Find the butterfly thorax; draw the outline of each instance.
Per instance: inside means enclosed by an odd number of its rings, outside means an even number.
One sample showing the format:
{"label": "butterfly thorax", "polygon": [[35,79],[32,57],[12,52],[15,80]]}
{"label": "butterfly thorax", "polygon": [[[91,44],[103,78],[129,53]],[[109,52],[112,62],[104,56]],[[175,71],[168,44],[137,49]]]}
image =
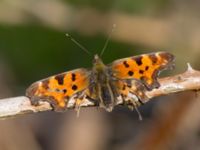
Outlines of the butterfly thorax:
{"label": "butterfly thorax", "polygon": [[94,58],[93,65],[92,75],[91,77],[94,83],[94,91],[96,91],[96,94],[98,98],[100,103],[99,105],[104,108],[108,111],[112,111],[112,110],[114,106],[114,94],[111,85],[111,78],[109,74],[108,68],[107,67],[102,61],[97,54]]}

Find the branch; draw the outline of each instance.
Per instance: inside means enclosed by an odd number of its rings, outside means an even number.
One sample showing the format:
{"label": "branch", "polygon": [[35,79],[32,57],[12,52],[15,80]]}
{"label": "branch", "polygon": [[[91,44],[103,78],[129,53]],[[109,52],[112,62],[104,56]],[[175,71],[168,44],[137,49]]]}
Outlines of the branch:
{"label": "branch", "polygon": [[167,95],[170,94],[184,91],[188,91],[192,90],[196,91],[200,89],[200,71],[194,70],[188,62],[187,66],[187,70],[184,73],[173,76],[167,77],[160,79],[159,78],[160,87],[151,91],[149,91],[146,93],[149,98],[146,102],[150,100],[151,100],[151,98],[163,95]]}
{"label": "branch", "polygon": [[[147,102],[153,99],[152,98],[163,95],[166,95],[183,91],[195,90],[195,91],[200,89],[200,71],[199,71],[194,70],[188,63],[188,67],[186,72],[173,76],[163,78],[159,79],[159,82],[161,86],[157,89],[151,90],[153,91],[149,91],[145,94],[149,97],[149,100],[145,101]],[[14,116],[23,114],[40,112],[49,110],[53,110],[52,109],[48,102],[40,102],[39,106],[35,106],[31,105],[30,100],[28,97],[23,96],[19,96],[19,97],[8,98],[0,100],[0,116],[1,120],[3,118],[14,117]],[[81,105],[81,106],[86,107],[91,105],[91,103],[90,102],[86,102]]]}

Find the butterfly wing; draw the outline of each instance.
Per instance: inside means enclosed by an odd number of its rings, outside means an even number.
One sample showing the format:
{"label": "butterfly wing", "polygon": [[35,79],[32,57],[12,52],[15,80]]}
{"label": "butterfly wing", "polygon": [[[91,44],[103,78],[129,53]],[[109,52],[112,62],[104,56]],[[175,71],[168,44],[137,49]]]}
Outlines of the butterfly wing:
{"label": "butterfly wing", "polygon": [[117,104],[120,103],[126,104],[127,105],[138,106],[144,103],[145,103],[148,98],[145,93],[147,91],[144,85],[140,82],[136,80],[132,80],[128,79],[129,80],[118,80],[114,82],[116,88],[117,86],[117,92],[119,96],[117,98]]}
{"label": "butterfly wing", "polygon": [[84,97],[86,90],[89,86],[90,82],[89,81],[90,72],[86,69],[78,69],[62,73],[36,82],[34,83],[27,89],[26,94],[31,100],[31,103],[37,105],[39,101],[47,101],[53,106],[54,110],[58,111],[62,111],[69,107],[74,107],[81,99],[81,101],[86,100],[86,97]]}
{"label": "butterfly wing", "polygon": [[143,82],[143,83],[147,88],[149,90],[159,87],[159,84],[157,80],[157,77],[162,70],[167,69],[173,66],[173,63],[174,57],[172,54],[165,52],[156,52],[158,53],[142,54],[144,55],[135,56],[118,60],[114,61],[110,66],[110,71],[112,72],[112,76],[113,76],[118,79],[135,79]]}

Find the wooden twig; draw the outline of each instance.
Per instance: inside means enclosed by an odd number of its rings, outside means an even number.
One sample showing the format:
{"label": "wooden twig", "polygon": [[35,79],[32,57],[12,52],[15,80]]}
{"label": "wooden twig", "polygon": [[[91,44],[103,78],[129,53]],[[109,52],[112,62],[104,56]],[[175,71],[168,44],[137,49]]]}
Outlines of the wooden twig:
{"label": "wooden twig", "polygon": [[[159,79],[159,81],[161,85],[158,89],[155,89],[146,93],[149,98],[146,102],[150,101],[154,97],[171,94],[172,93],[177,93],[177,92],[193,90],[195,91],[200,89],[200,71],[197,71],[192,68],[188,62],[188,67],[186,72],[173,76],[163,78]],[[19,97],[8,98],[0,100],[0,119],[4,118],[13,117],[17,115],[29,113],[33,113],[45,111],[50,110],[52,110],[52,107],[46,102],[40,102],[39,106],[35,106],[31,105],[30,100],[28,97],[23,96],[19,96]],[[88,102],[82,104],[83,108],[84,107],[92,105]]]}
{"label": "wooden twig", "polygon": [[196,91],[200,89],[200,71],[194,70],[188,62],[187,66],[187,70],[184,73],[173,76],[167,77],[160,79],[159,78],[159,82],[161,86],[157,89],[155,89],[146,93],[148,95],[149,99],[148,101],[152,99],[151,98],[163,95],[166,95],[183,91],[187,91],[192,90]]}
{"label": "wooden twig", "polygon": [[42,111],[50,110],[52,109],[48,102],[40,102],[40,104],[39,106],[35,106],[31,105],[30,100],[28,97],[22,96],[18,96],[20,97],[16,97],[1,99],[0,102],[0,118],[6,118],[22,114],[30,113],[34,113]]}

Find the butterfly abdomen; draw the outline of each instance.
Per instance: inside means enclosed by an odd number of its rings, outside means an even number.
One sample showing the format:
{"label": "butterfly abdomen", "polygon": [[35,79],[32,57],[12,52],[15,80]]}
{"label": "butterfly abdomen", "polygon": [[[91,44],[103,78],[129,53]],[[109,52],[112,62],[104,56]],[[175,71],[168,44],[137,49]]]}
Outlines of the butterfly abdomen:
{"label": "butterfly abdomen", "polygon": [[112,110],[114,106],[114,96],[112,91],[109,85],[109,84],[104,86],[100,85],[99,90],[99,97],[101,102],[101,106],[102,106],[108,111],[112,111]]}
{"label": "butterfly abdomen", "polygon": [[101,72],[97,72],[95,80],[96,80],[95,85],[96,90],[94,91],[98,92],[96,94],[99,100],[99,105],[104,108],[108,111],[112,111],[112,110],[114,106],[114,95],[109,83],[109,77],[106,73],[106,72],[102,71],[104,72],[99,71]]}

